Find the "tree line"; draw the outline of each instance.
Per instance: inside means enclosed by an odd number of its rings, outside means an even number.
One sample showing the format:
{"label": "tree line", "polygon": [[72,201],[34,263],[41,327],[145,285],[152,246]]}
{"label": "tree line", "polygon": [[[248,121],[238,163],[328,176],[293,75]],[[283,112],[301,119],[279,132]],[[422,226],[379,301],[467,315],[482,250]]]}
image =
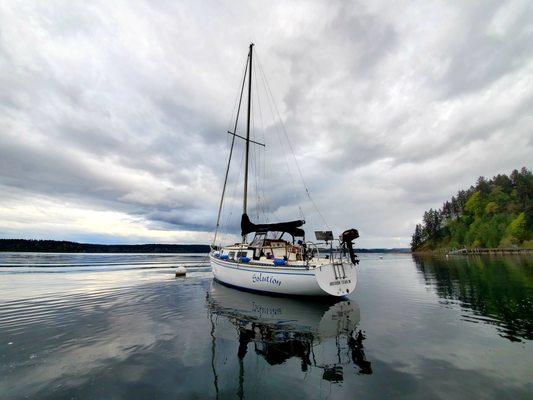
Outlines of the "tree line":
{"label": "tree line", "polygon": [[7,239],[0,239],[0,251],[19,252],[54,252],[77,253],[208,253],[210,249],[208,245],[190,244],[192,245],[182,244],[152,244],[130,245],[108,245],[79,243],[67,241],[43,240]]}
{"label": "tree line", "polygon": [[422,223],[416,225],[411,242],[411,247],[413,251],[431,250],[439,248],[460,248],[533,247],[533,175],[531,171],[524,167],[519,171],[515,169],[510,175],[500,174],[489,180],[483,177],[479,177],[475,185],[466,190],[461,190],[439,209],[426,211],[423,216]]}

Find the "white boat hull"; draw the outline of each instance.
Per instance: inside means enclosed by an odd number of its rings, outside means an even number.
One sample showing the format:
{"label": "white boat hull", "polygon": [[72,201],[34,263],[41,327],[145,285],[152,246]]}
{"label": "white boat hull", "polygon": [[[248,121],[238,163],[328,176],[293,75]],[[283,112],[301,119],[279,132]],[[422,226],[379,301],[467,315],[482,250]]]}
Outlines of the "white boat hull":
{"label": "white boat hull", "polygon": [[248,264],[222,260],[210,255],[210,261],[215,279],[220,282],[241,289],[259,292],[284,295],[313,296],[344,296],[354,291],[357,280],[356,268],[351,264],[343,264],[343,270],[341,275],[338,266],[336,267],[331,264],[327,264],[311,269],[289,267],[259,266]]}

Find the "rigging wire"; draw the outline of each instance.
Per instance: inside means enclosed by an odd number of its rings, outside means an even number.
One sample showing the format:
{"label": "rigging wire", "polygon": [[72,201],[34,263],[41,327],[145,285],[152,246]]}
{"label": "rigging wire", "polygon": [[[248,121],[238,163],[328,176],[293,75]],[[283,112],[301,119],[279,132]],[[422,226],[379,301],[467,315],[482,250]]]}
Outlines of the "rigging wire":
{"label": "rigging wire", "polygon": [[[267,159],[266,154],[267,156],[266,150],[267,151],[265,146],[264,156],[262,158],[261,170],[262,174],[261,179],[261,192],[263,201],[263,205],[265,210],[265,222],[268,223],[270,222],[270,217],[272,209],[270,208],[269,203],[267,199],[265,189],[265,185],[267,173]],[[262,126],[262,140],[266,147],[265,124],[264,123],[263,114],[260,101],[259,106],[260,115]],[[259,86],[256,81],[256,87],[260,87]],[[256,75],[256,79],[257,81],[257,73]]]}
{"label": "rigging wire", "polygon": [[[287,171],[287,174],[290,180],[291,186],[293,190],[292,193],[293,198],[297,203],[300,208],[299,199],[296,194],[296,186],[295,182],[286,153],[282,151],[283,157],[285,163],[285,167]],[[266,78],[263,73],[261,77],[263,84],[264,89],[265,87],[265,93],[267,96],[267,103],[272,114],[272,117],[275,118],[275,115],[273,101],[268,95],[266,81],[265,83]],[[278,129],[275,129],[274,131],[279,142],[281,149],[285,147]],[[276,128],[276,123],[272,125]]]}
{"label": "rigging wire", "polygon": [[[292,196],[296,204],[303,219],[305,220],[305,215],[302,209],[302,204],[300,203],[300,199],[297,195],[295,179],[291,170],[290,164],[286,152],[282,151],[284,161],[287,172],[288,177],[289,177],[292,189]],[[272,114],[273,118],[275,118],[275,111],[274,113],[275,103],[272,95],[272,99],[268,95],[267,83],[266,76],[262,70],[259,71],[263,73],[262,74],[261,78],[263,82],[263,86],[267,97],[269,107]],[[283,142],[280,132],[279,125],[274,124],[276,136],[282,149],[286,148],[286,146]],[[278,113],[278,118],[281,122],[281,117],[279,117],[279,111]]]}
{"label": "rigging wire", "polygon": [[[263,220],[267,216],[264,203],[265,199],[264,194],[264,179],[262,179],[262,161],[265,157],[262,157],[263,151],[260,146],[254,146],[254,158],[252,159],[255,176],[256,202],[257,213],[258,221],[262,216]],[[261,106],[259,87],[257,83],[257,74],[254,74],[254,79],[256,90],[254,91],[255,95],[254,102],[253,106],[252,104],[254,120],[254,131],[255,139],[260,142],[265,143],[264,130],[264,124]],[[255,127],[255,116],[256,104],[259,114],[259,118],[261,126],[259,131],[262,135],[262,140],[256,134],[258,130]]]}
{"label": "rigging wire", "polygon": [[225,174],[224,183],[218,210],[216,226],[213,241],[213,245],[215,245],[216,239],[218,232],[220,224],[220,218],[222,210],[224,199],[232,156],[234,148],[236,130],[238,125],[240,110],[244,88],[244,84],[246,79],[246,73],[248,68],[252,69],[251,60],[251,53],[246,62],[244,71],[243,82],[240,92],[238,106],[236,115],[235,120],[235,124],[233,130],[233,136],[231,141],[231,145]]}
{"label": "rigging wire", "polygon": [[228,229],[232,221],[233,214],[236,206],[239,202],[231,200],[235,200],[238,188],[240,188],[239,182],[243,181],[241,178],[243,175],[243,170],[244,156],[243,152],[240,152],[240,158],[237,164],[239,167],[234,173],[234,178],[232,181],[232,192],[230,197],[229,208],[229,212],[226,217],[224,224],[221,225],[221,232],[223,232],[220,242],[226,241],[229,234]]}
{"label": "rigging wire", "polygon": [[307,196],[311,202],[313,206],[328,229],[329,229],[329,225],[319,209],[311,195],[307,184],[305,180],[296,156],[291,142],[280,114],[273,97],[272,92],[265,75],[259,57],[256,50],[256,58],[259,69],[266,83],[266,87],[269,94],[271,98],[273,103],[281,125],[283,133],[284,133],[293,157],[301,180],[306,192]]}
{"label": "rigging wire", "polygon": [[[235,116],[236,110],[239,104],[239,100],[242,96],[241,92],[243,91],[239,88],[235,95],[235,98],[233,108],[230,119],[229,118],[227,131],[230,131],[235,120]],[[240,76],[241,76],[245,75],[247,70],[248,64],[248,56],[247,54],[246,59],[246,60],[244,64],[244,68]]]}
{"label": "rigging wire", "polygon": [[[252,177],[253,181],[252,184],[252,189],[255,188],[255,192],[254,192],[256,200],[255,204],[254,209],[256,220],[259,220],[259,202],[257,196],[257,188],[258,184],[257,179],[257,169],[255,165],[255,162],[257,150],[257,146],[252,146],[252,151],[250,155],[250,167],[252,171]],[[253,95],[254,91],[252,91],[252,95],[250,99],[251,103],[250,120],[251,118],[251,130],[250,135],[253,140],[255,140],[255,134],[256,130],[255,125],[255,108],[254,99]]]}
{"label": "rigging wire", "polygon": [[[261,217],[268,223],[269,221],[264,184],[265,181],[266,157],[265,155],[266,151],[258,147],[254,149],[254,154],[255,160],[254,167],[256,170],[256,180],[257,178],[256,194],[258,211],[262,214]],[[261,103],[261,94],[259,88],[257,74],[253,74],[256,90],[252,92],[254,93],[254,122],[255,122],[255,117],[256,103],[259,114],[259,118],[261,125],[259,132],[261,135],[261,139],[258,133],[256,139],[260,142],[264,143],[266,148],[265,131],[265,127]],[[255,123],[254,124],[254,135],[258,131],[255,127]],[[253,65],[257,67],[257,63]],[[255,59],[253,62],[256,63]]]}

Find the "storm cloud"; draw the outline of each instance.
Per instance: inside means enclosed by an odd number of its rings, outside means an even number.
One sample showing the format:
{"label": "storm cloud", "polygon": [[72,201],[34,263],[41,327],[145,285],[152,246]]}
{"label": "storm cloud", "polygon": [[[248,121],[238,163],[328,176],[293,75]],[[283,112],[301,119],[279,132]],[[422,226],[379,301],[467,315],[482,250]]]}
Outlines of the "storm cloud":
{"label": "storm cloud", "polygon": [[[338,232],[356,226],[361,234],[359,245],[369,247],[407,247],[414,225],[426,209],[438,207],[458,190],[470,186],[480,175],[491,176],[525,166],[531,168],[533,149],[533,7],[530,1],[488,2],[452,2],[424,1],[399,4],[387,2],[217,2],[119,1],[107,2],[20,1],[0,3],[0,237],[64,239],[114,243],[169,242],[209,242],[212,236],[228,151],[228,136],[249,42],[255,42],[260,68],[253,83],[261,87],[265,72],[275,105],[272,110],[266,93],[254,99],[254,138],[268,144],[264,154],[254,147],[251,182],[251,215],[261,219],[306,218],[308,231],[326,226]],[[242,143],[238,143],[222,220],[229,239],[236,236],[241,205]],[[309,191],[322,216],[307,196],[305,186]]]}

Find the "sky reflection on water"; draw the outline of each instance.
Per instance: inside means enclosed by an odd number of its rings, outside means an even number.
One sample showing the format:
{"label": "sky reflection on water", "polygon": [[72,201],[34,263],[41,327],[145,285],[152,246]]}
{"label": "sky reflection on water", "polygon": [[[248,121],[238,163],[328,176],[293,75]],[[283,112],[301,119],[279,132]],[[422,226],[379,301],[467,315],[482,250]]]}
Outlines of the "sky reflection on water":
{"label": "sky reflection on water", "polygon": [[[389,397],[430,398],[527,398],[533,389],[531,385],[532,258],[421,258],[408,255],[364,255],[361,262],[358,289],[349,298],[334,302],[275,298],[239,292],[212,282],[211,273],[199,265],[184,279],[175,279],[170,268],[165,265],[161,268],[135,269],[136,263],[154,263],[162,260],[149,255],[130,260],[122,269],[116,266],[125,259],[109,255],[97,259],[115,265],[110,271],[99,265],[87,271],[87,264],[96,259],[76,258],[85,267],[65,267],[65,273],[44,273],[41,267],[27,267],[28,273],[11,273],[21,268],[1,267],[0,275],[0,397],[5,398],[216,398],[380,398]],[[39,264],[42,258],[18,257],[19,262]],[[178,256],[171,263],[191,262]],[[6,264],[6,255],[0,255],[0,264]],[[53,257],[47,256],[47,262],[53,264]]]}

